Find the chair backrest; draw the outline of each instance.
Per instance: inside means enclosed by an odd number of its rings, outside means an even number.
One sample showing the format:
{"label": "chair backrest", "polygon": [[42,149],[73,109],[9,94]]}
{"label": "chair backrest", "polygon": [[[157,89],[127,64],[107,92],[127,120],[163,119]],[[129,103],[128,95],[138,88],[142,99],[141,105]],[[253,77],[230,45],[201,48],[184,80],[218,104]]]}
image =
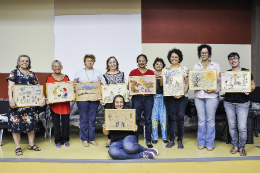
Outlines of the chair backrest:
{"label": "chair backrest", "polygon": [[258,86],[255,88],[256,89],[252,91],[249,95],[249,100],[252,102],[259,102],[260,104],[260,86]]}

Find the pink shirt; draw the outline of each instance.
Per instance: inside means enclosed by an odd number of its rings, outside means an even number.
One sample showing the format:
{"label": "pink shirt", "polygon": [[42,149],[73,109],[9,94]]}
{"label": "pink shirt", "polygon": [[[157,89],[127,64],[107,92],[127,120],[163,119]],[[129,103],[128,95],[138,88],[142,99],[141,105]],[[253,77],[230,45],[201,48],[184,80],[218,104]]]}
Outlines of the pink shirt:
{"label": "pink shirt", "polygon": [[[213,93],[207,93],[203,90],[198,90],[194,91],[194,93],[195,97],[200,98],[214,98],[219,96],[220,86],[220,79],[219,74],[221,71],[221,69],[219,64],[212,61],[211,62],[208,66],[207,69],[217,69],[217,77],[218,89]],[[193,69],[203,69],[203,67],[200,61],[199,63],[194,65]]]}

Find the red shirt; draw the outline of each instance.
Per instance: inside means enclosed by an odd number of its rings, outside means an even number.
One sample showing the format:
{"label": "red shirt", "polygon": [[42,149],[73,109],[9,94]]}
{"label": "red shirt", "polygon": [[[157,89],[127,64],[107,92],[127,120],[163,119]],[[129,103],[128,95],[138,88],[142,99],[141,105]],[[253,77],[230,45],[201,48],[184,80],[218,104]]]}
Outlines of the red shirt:
{"label": "red shirt", "polygon": [[[61,103],[57,103],[49,104],[49,105],[52,111],[56,113],[57,114],[69,114],[71,110],[70,106],[70,102],[59,102]],[[64,75],[66,76],[62,79],[64,80],[59,81],[55,80],[51,75],[49,76],[48,77],[46,83],[62,82],[69,81],[69,79],[67,75]]]}
{"label": "red shirt", "polygon": [[[144,73],[141,73],[139,69],[138,68],[133,70],[132,70],[129,75],[130,76],[139,76],[150,75],[154,75],[154,73],[152,70],[146,69],[148,70]],[[151,96],[151,94],[147,94],[149,95],[142,95],[145,96]]]}

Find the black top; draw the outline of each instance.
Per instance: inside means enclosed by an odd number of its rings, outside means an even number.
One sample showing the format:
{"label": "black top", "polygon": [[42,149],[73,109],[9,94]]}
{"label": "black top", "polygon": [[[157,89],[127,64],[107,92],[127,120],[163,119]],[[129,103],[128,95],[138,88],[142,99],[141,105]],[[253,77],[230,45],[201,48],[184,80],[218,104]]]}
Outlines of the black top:
{"label": "black top", "polygon": [[116,142],[124,139],[126,136],[131,135],[135,135],[135,132],[131,131],[116,131],[110,130],[109,133],[111,136],[111,142]]}
{"label": "black top", "polygon": [[157,79],[157,84],[158,88],[157,89],[156,94],[163,94],[163,86],[160,85],[160,78]]}
{"label": "black top", "polygon": [[[248,102],[249,98],[249,96],[247,95],[244,94],[246,93],[225,93],[225,97],[224,101],[235,103],[244,103]],[[241,68],[241,71],[249,71],[249,69],[243,68]],[[251,72],[251,81],[253,80],[253,76]],[[232,71],[232,69],[231,69],[227,71]]]}

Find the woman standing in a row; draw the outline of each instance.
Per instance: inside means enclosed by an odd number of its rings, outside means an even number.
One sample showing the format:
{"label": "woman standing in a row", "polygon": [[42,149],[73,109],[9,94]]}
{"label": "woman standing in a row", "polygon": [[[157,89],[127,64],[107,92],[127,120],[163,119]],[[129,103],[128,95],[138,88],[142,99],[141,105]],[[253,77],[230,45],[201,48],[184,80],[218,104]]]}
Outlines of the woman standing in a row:
{"label": "woman standing in a row", "polygon": [[[27,133],[29,141],[29,142],[28,150],[41,151],[41,148],[37,147],[34,142],[34,134],[37,129],[36,114],[35,107],[21,107],[17,108],[16,102],[13,99],[13,89],[14,85],[39,85],[39,82],[34,72],[30,71],[31,65],[31,61],[29,56],[25,55],[20,55],[18,58],[17,62],[16,69],[11,72],[10,73],[6,80],[8,81],[8,90],[9,102],[10,108],[8,114],[9,114],[8,119],[8,131],[12,133],[14,141],[16,145],[15,155],[19,156],[23,154],[20,143],[20,133]],[[45,97],[41,102],[41,106],[45,106]]]}
{"label": "woman standing in a row", "polygon": [[[132,96],[132,105],[133,109],[136,109],[136,123],[138,127],[138,129],[136,133],[137,141],[138,139],[138,138],[140,126],[141,114],[143,110],[144,112],[145,126],[145,130],[146,146],[147,144],[148,148],[152,148],[154,146],[151,144],[151,140],[152,124],[151,117],[153,105],[153,96],[148,94],[149,95],[136,95]],[[137,76],[150,75],[154,75],[154,73],[153,71],[146,68],[147,63],[148,59],[147,59],[146,55],[142,54],[137,57],[138,68],[131,71],[129,75],[130,76]]]}
{"label": "woman standing in a row", "polygon": [[[110,57],[109,57],[106,62],[106,68],[107,72],[104,74],[103,74],[101,82],[103,84],[110,84],[125,83],[125,79],[124,72],[119,71],[119,64],[117,60],[114,56]],[[111,103],[106,103],[105,105],[101,99],[101,102],[105,109],[112,109],[113,104]],[[111,143],[111,135],[109,134],[107,135],[108,139],[105,145],[105,147],[109,147]]]}
{"label": "woman standing in a row", "polygon": [[[93,101],[78,101],[77,104],[79,109],[80,115],[80,137],[83,142],[83,146],[87,147],[89,146],[88,141],[95,146],[99,145],[98,144],[95,140],[95,122],[97,111],[99,105],[99,101],[95,100],[91,100]],[[85,55],[84,60],[85,68],[78,70],[76,74],[74,79],[74,83],[90,82],[95,81],[100,81],[102,78],[102,73],[98,70],[93,68],[93,66],[95,62],[95,56],[91,54],[87,55],[89,54]]]}
{"label": "woman standing in a row", "polygon": [[[165,96],[164,99],[165,104],[166,108],[167,117],[168,117],[169,128],[168,128],[170,136],[170,142],[165,147],[170,148],[175,145],[175,122],[177,125],[178,137],[177,142],[178,140],[178,149],[183,149],[184,147],[182,141],[183,141],[184,131],[184,120],[185,112],[188,101],[188,70],[186,66],[180,65],[183,59],[183,55],[181,51],[178,49],[174,48],[168,52],[168,57],[167,55],[168,60],[171,64],[171,66],[166,70],[170,70],[176,68],[181,68],[183,72],[184,95]],[[162,78],[161,81],[163,80]]]}
{"label": "woman standing in a row", "polygon": [[205,147],[210,151],[214,149],[215,129],[215,116],[216,112],[219,102],[220,80],[219,74],[221,71],[220,65],[216,63],[211,60],[210,59],[212,54],[212,50],[211,46],[204,44],[199,46],[198,47],[198,58],[202,60],[197,64],[194,65],[193,69],[216,69],[217,71],[218,89],[216,90],[212,90],[208,89],[204,90],[200,90],[194,91],[194,98],[198,116],[198,133],[197,137],[198,143],[198,149],[202,149]]}

